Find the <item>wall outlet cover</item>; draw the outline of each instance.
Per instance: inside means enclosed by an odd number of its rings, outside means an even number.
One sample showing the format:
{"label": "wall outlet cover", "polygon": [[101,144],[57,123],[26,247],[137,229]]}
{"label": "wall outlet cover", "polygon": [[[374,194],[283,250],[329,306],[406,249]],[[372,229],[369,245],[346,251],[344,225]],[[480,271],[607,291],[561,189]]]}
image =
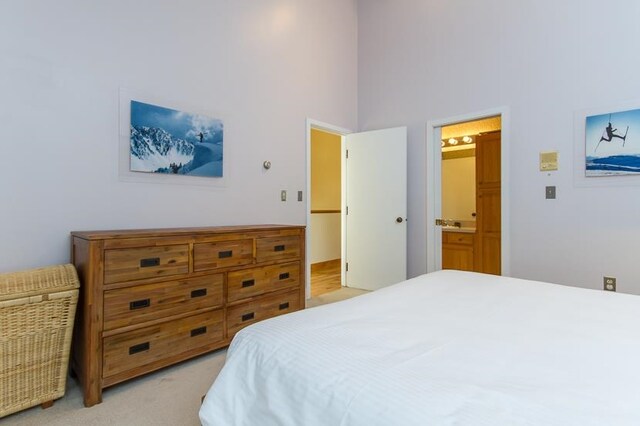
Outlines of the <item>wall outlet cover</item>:
{"label": "wall outlet cover", "polygon": [[609,291],[616,292],[616,278],[614,277],[610,277],[604,276],[603,279],[603,283],[604,289],[605,291]]}

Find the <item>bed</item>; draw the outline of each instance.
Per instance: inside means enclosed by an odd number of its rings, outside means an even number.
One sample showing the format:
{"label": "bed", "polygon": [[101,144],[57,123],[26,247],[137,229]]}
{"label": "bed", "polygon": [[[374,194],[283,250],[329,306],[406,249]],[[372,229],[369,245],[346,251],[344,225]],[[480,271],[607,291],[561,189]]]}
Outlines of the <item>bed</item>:
{"label": "bed", "polygon": [[442,271],[418,277],[353,299],[309,309],[258,323],[237,333],[229,349],[225,365],[208,392],[199,412],[203,425],[606,425],[640,425],[640,297],[517,279],[457,271]]}

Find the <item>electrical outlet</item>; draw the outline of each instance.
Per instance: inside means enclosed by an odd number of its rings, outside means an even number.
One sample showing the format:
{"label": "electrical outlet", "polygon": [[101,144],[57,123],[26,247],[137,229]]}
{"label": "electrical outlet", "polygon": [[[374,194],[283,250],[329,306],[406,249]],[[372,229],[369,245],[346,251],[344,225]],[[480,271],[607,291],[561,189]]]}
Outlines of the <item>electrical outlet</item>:
{"label": "electrical outlet", "polygon": [[603,279],[604,290],[606,291],[610,291],[615,292],[616,290],[616,278],[614,277],[610,277],[604,276]]}
{"label": "electrical outlet", "polygon": [[299,202],[303,201],[303,191],[298,191],[298,200]]}
{"label": "electrical outlet", "polygon": [[285,190],[281,190],[281,201],[285,202],[287,199],[287,191]]}

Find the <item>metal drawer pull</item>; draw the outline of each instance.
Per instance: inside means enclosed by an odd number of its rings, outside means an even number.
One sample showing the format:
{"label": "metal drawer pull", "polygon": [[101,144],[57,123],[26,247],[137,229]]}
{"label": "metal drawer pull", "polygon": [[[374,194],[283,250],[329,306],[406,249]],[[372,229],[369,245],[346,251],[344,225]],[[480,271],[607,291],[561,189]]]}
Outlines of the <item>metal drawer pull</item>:
{"label": "metal drawer pull", "polygon": [[207,295],[207,289],[199,289],[191,291],[191,298],[202,297]]}
{"label": "metal drawer pull", "polygon": [[140,262],[140,267],[142,268],[158,266],[160,265],[160,259],[161,258],[157,257],[155,258],[151,258],[141,259]]}
{"label": "metal drawer pull", "polygon": [[284,251],[285,249],[285,245],[277,245],[275,246],[274,247],[274,251],[277,252]]}
{"label": "metal drawer pull", "polygon": [[281,280],[288,279],[290,276],[289,272],[285,273],[283,273],[279,274],[279,279]]}
{"label": "metal drawer pull", "polygon": [[229,258],[233,256],[233,252],[232,250],[229,250],[225,251],[221,251],[218,253],[218,257],[222,259],[223,258]]}
{"label": "metal drawer pull", "polygon": [[281,303],[279,306],[279,310],[283,310],[289,308],[289,302],[284,302],[286,303]]}
{"label": "metal drawer pull", "polygon": [[242,288],[250,287],[255,285],[255,280],[253,279],[249,279],[251,280],[246,280],[242,282]]}
{"label": "metal drawer pull", "polygon": [[148,307],[152,304],[149,298],[146,299],[138,300],[130,302],[130,310],[134,310]]}
{"label": "metal drawer pull", "polygon": [[146,351],[150,349],[150,345],[149,341],[144,343],[139,344],[129,347],[129,355],[132,355],[141,352]]}
{"label": "metal drawer pull", "polygon": [[194,337],[199,335],[206,334],[207,330],[207,327],[205,326],[194,329],[192,329],[190,333],[191,337]]}
{"label": "metal drawer pull", "polygon": [[242,321],[246,321],[254,319],[254,312],[253,312],[246,314],[242,315]]}

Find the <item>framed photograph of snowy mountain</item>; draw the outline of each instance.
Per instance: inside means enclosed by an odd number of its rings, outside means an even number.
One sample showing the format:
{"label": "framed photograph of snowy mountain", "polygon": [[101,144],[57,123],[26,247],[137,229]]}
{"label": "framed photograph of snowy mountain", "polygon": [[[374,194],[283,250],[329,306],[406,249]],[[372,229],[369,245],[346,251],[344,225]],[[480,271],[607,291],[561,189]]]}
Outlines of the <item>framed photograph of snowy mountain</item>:
{"label": "framed photograph of snowy mountain", "polygon": [[222,120],[175,110],[142,102],[131,100],[130,145],[130,168],[131,172],[155,173],[218,178],[223,176],[223,153],[224,129]]}
{"label": "framed photograph of snowy mountain", "polygon": [[635,175],[640,177],[640,109],[629,110],[586,116],[585,141],[585,177],[591,177]]}

